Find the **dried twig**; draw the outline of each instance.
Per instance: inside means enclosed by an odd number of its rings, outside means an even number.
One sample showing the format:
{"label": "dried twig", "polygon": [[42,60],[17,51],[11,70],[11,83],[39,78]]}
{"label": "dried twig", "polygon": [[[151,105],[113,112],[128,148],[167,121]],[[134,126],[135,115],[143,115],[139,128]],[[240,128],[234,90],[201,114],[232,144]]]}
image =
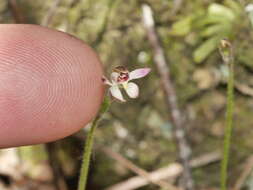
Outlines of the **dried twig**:
{"label": "dried twig", "polygon": [[[160,181],[165,179],[168,180],[172,181],[173,180],[177,177],[183,172],[183,168],[181,164],[177,163],[172,163],[167,166],[168,167],[161,168],[148,174],[150,179],[152,179],[154,183],[155,182]],[[141,176],[136,176],[126,180],[105,189],[108,190],[133,190],[149,184],[149,181]],[[219,161],[221,158],[221,153],[217,151],[209,153],[208,153],[198,157],[190,161],[190,166],[194,168],[200,167]],[[112,155],[108,154],[106,154],[110,156]]]}
{"label": "dried twig", "polygon": [[237,82],[235,82],[235,89],[237,90],[244,95],[251,96],[253,97],[253,89],[249,86],[248,85]]}
{"label": "dried twig", "polygon": [[9,0],[8,3],[10,4],[8,4],[10,8],[11,12],[12,13],[16,23],[25,23],[25,19],[24,16],[21,11],[20,8],[19,8],[16,0]]}
{"label": "dried twig", "polygon": [[50,25],[50,24],[55,13],[57,9],[60,4],[61,0],[54,0],[54,2],[48,12],[44,17],[41,23],[42,26],[46,26]]}
{"label": "dried twig", "polygon": [[[151,176],[148,172],[132,163],[132,162],[128,160],[119,154],[106,147],[102,147],[101,150],[112,158],[116,160],[121,164],[146,180],[148,181],[146,182],[150,182],[159,186],[162,188],[170,190],[180,190],[180,189],[164,181],[159,180],[155,180],[155,178]],[[118,189],[124,190],[121,188],[117,188],[116,186],[115,190]],[[112,188],[111,190],[113,190]],[[129,189],[129,186],[128,187]]]}
{"label": "dried twig", "polygon": [[156,31],[153,17],[151,8],[147,5],[142,5],[143,15],[143,23],[145,27],[147,33],[148,39],[153,49],[154,55],[154,61],[158,71],[161,77],[162,84],[164,89],[166,101],[171,111],[171,118],[174,126],[173,130],[173,134],[176,140],[179,153],[179,157],[182,163],[184,168],[182,186],[187,190],[192,190],[194,187],[194,185],[189,165],[189,162],[191,151],[190,147],[186,139],[185,130],[183,124],[183,118],[181,113],[178,107],[176,94],[174,86],[171,80],[169,67],[166,61],[164,51],[159,41],[159,38]]}
{"label": "dried twig", "polygon": [[244,185],[246,180],[253,170],[253,156],[250,156],[247,160],[245,166],[244,166],[242,174],[241,174],[235,184],[233,189],[235,190],[239,190],[242,189],[243,185]]}
{"label": "dried twig", "polygon": [[174,0],[173,4],[173,8],[171,12],[172,12],[172,16],[176,14],[181,8],[184,2],[183,0]]}

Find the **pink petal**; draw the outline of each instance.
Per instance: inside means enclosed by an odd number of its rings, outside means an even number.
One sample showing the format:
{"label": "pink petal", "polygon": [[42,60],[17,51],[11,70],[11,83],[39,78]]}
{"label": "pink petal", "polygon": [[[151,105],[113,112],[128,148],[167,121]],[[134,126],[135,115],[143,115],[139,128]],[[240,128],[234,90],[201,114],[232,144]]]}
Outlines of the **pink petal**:
{"label": "pink petal", "polygon": [[139,94],[139,90],[138,86],[134,83],[130,82],[131,83],[128,83],[126,88],[123,89],[125,89],[127,93],[130,98],[137,98]]}
{"label": "pink petal", "polygon": [[141,78],[147,75],[151,70],[150,68],[139,68],[141,69],[132,70],[134,71],[130,72],[130,75],[129,80]]}
{"label": "pink petal", "polygon": [[109,89],[111,93],[112,96],[119,100],[123,102],[125,102],[125,101],[119,88],[117,85],[115,85],[109,88]]}
{"label": "pink petal", "polygon": [[102,82],[105,84],[112,86],[112,84],[104,75],[102,78]]}

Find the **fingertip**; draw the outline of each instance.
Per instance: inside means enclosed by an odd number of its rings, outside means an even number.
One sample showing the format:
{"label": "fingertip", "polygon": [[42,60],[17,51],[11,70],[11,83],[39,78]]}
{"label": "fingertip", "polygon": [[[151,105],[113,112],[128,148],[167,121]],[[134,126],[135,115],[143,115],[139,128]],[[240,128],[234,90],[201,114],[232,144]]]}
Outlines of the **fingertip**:
{"label": "fingertip", "polygon": [[103,75],[101,64],[97,55],[90,47],[74,37],[70,35],[43,27],[32,25],[0,25],[0,127],[0,147],[7,147],[41,143],[55,140],[70,135],[86,125],[96,114],[101,104],[104,92],[104,86],[101,79]]}

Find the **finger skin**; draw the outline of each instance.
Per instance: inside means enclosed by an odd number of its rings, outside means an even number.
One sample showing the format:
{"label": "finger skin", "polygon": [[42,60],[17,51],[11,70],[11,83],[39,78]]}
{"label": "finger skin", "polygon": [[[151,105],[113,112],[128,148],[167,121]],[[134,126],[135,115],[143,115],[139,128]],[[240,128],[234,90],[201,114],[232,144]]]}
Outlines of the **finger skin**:
{"label": "finger skin", "polygon": [[0,148],[42,143],[59,139],[74,133],[91,121],[96,114],[101,103],[104,91],[102,81],[102,71],[101,64],[95,52],[81,41],[68,34],[43,27],[34,25],[2,25],[0,27]]}

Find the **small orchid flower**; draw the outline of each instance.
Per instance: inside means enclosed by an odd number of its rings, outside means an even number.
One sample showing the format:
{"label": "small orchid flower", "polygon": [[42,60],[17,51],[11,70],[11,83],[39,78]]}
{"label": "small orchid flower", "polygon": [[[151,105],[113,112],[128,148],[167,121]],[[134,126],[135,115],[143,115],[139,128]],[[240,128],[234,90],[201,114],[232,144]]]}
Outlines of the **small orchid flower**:
{"label": "small orchid flower", "polygon": [[130,98],[137,98],[139,94],[139,88],[136,83],[130,82],[131,80],[141,78],[145,76],[149,73],[151,69],[149,68],[142,68],[134,70],[130,72],[124,67],[123,66],[119,66],[115,68],[111,74],[111,81],[110,81],[104,77],[103,78],[103,82],[108,85],[110,86],[109,90],[112,96],[119,100],[123,102],[125,102],[125,99],[124,99],[120,89],[123,88],[126,92]]}

